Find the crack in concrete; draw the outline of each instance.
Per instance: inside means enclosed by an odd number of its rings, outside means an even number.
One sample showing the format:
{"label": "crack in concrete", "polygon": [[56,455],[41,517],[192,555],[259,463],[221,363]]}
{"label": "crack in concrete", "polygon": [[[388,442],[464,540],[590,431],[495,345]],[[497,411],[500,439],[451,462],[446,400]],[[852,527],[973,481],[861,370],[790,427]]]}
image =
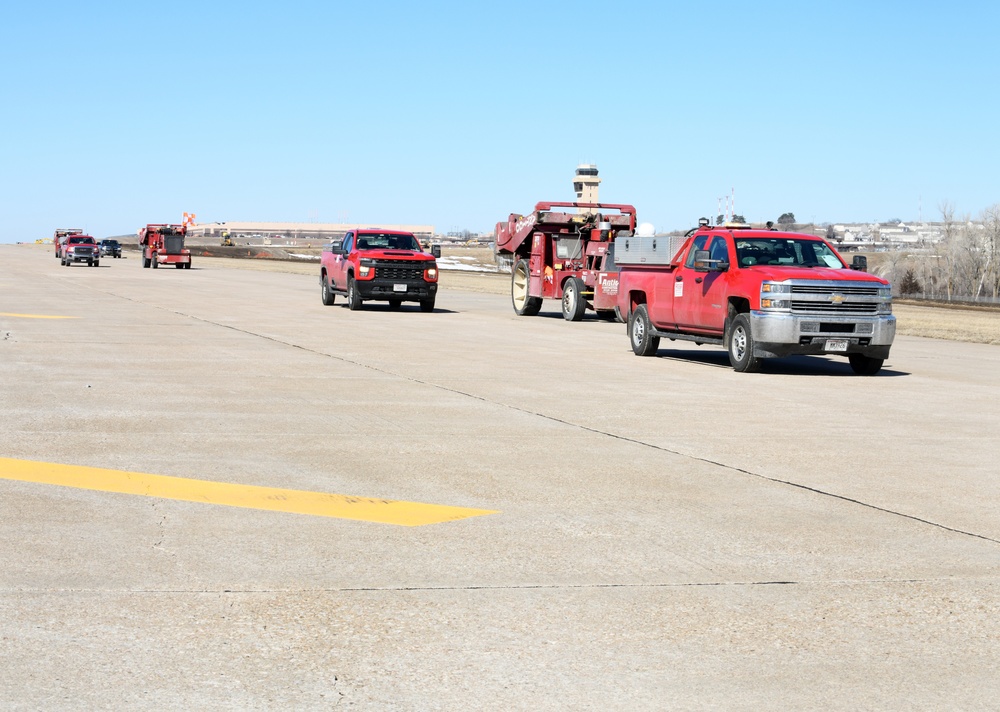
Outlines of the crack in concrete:
{"label": "crack in concrete", "polygon": [[1000,540],[981,534],[961,529],[829,491],[755,472],[733,465],[658,445],[615,433],[572,422],[544,413],[492,400],[482,396],[329,353],[229,324],[225,324],[167,307],[147,304],[138,300],[102,290],[94,289],[103,293],[208,324],[224,328],[310,353],[411,382],[539,418],[587,432],[704,463],[772,483],[798,489],[925,525],[951,533],[978,539],[1000,545]]}

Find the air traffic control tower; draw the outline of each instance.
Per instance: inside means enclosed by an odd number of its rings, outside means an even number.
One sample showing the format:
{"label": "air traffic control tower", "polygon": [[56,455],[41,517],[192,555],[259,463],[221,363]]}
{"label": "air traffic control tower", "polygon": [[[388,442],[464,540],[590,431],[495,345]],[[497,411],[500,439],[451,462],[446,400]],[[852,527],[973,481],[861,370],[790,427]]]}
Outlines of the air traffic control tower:
{"label": "air traffic control tower", "polygon": [[[580,164],[576,169],[574,180],[574,189],[576,197],[576,202],[593,203],[599,203],[598,194],[601,180],[598,176],[598,170],[596,164]],[[590,209],[582,208],[578,211],[582,213],[590,212]]]}

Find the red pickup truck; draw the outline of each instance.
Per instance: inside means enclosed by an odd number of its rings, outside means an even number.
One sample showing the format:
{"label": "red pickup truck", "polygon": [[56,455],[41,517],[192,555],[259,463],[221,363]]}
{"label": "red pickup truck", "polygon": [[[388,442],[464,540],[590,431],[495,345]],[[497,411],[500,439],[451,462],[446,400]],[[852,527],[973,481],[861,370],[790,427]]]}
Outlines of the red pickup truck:
{"label": "red pickup truck", "polygon": [[68,266],[77,262],[85,262],[90,266],[99,267],[100,257],[100,249],[95,239],[91,236],[79,234],[72,234],[64,236],[60,244],[60,257],[62,266]]}
{"label": "red pickup truck", "polygon": [[615,241],[615,259],[619,269],[618,310],[627,321],[627,331],[634,353],[645,357],[656,353],[661,338],[725,346],[733,369],[743,372],[759,371],[761,359],[800,354],[846,355],[855,374],[876,375],[888,355],[896,330],[891,305],[891,286],[887,281],[865,272],[867,259],[858,255],[849,266],[830,244],[817,236],[731,226],[710,227],[704,218],[699,227],[691,232],[677,253],[669,257],[669,238],[620,236]]}
{"label": "red pickup truck", "polygon": [[433,312],[438,284],[438,271],[435,256],[423,251],[415,236],[408,232],[367,228],[348,231],[342,241],[336,241],[324,247],[321,257],[320,281],[322,303],[328,306],[333,305],[337,294],[345,295],[350,310],[360,309],[364,301],[374,300],[387,301],[391,309],[399,309],[404,301],[417,301],[424,312]]}

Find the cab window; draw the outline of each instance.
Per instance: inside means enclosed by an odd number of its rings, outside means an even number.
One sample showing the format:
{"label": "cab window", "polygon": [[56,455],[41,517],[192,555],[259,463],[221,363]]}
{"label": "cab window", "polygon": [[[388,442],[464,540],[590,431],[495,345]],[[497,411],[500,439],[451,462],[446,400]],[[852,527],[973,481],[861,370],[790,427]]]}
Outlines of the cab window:
{"label": "cab window", "polygon": [[705,245],[710,235],[700,235],[695,237],[689,250],[686,258],[685,267],[692,268],[694,267],[695,255],[697,251],[705,249]]}

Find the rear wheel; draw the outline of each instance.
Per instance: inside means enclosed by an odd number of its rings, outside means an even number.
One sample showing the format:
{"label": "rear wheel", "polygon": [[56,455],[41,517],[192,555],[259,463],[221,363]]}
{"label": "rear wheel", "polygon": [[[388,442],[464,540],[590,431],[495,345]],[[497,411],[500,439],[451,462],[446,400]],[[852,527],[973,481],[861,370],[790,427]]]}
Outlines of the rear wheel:
{"label": "rear wheel", "polygon": [[143,259],[142,267],[145,268],[149,268],[150,266],[151,260],[148,258],[144,256]]}
{"label": "rear wheel", "polygon": [[738,372],[755,372],[760,370],[761,360],[753,355],[754,341],[749,320],[746,314],[738,314],[729,326],[727,341],[727,348],[731,365]]}
{"label": "rear wheel", "polygon": [[357,310],[361,308],[362,304],[362,300],[358,291],[353,275],[348,275],[347,294],[347,298],[348,308],[351,310]]}
{"label": "rear wheel", "polygon": [[524,260],[518,260],[512,271],[511,291],[513,308],[516,314],[520,316],[535,316],[540,310],[542,301],[541,297],[534,297],[529,295],[530,272],[528,262]]}
{"label": "rear wheel", "polygon": [[190,269],[192,264],[190,261],[183,264],[185,269]]}
{"label": "rear wheel", "polygon": [[848,359],[851,367],[855,374],[866,376],[872,376],[877,374],[881,369],[884,363],[884,359],[869,357],[862,354],[849,354]]}
{"label": "rear wheel", "polygon": [[328,306],[334,305],[335,301],[335,295],[331,290],[325,273],[320,276],[321,288],[321,300],[323,305]]}
{"label": "rear wheel", "polygon": [[432,298],[422,300],[419,302],[421,311],[426,312],[433,312],[435,305],[435,297],[430,297]]}
{"label": "rear wheel", "polygon": [[158,268],[159,265],[157,257],[154,255],[151,259],[151,267],[155,269]]}
{"label": "rear wheel", "polygon": [[655,354],[659,346],[660,337],[654,335],[652,325],[648,316],[646,304],[641,304],[631,313],[628,323],[628,332],[633,352],[640,356],[650,356]]}
{"label": "rear wheel", "polygon": [[176,269],[182,269],[184,268],[184,264],[182,263],[176,263],[175,266]]}
{"label": "rear wheel", "polygon": [[93,266],[95,267],[99,267],[100,261],[98,260],[94,260],[93,262]]}
{"label": "rear wheel", "polygon": [[562,311],[564,318],[568,321],[580,321],[586,312],[586,302],[581,293],[584,287],[584,283],[579,278],[571,278],[566,281],[563,289],[562,306]]}

